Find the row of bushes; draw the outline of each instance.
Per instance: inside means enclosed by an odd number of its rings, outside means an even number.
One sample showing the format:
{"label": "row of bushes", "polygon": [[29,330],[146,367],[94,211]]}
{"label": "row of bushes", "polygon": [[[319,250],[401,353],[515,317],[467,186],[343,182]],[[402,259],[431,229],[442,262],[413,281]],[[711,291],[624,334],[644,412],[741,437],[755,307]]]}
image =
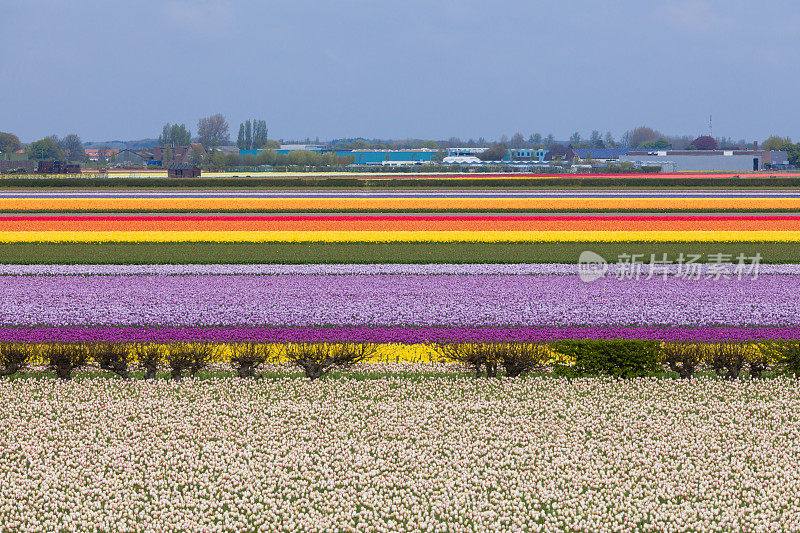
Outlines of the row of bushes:
{"label": "row of bushes", "polygon": [[144,373],[144,379],[154,379],[160,369],[168,369],[172,379],[178,380],[187,375],[193,376],[216,361],[220,360],[223,348],[231,351],[225,358],[240,378],[256,378],[259,365],[266,363],[287,362],[301,369],[308,378],[312,380],[322,377],[333,369],[346,369],[355,364],[366,361],[376,353],[378,345],[361,343],[327,344],[299,343],[280,346],[271,344],[245,343],[226,345],[207,343],[139,344],[129,345],[118,343],[67,343],[36,345],[0,343],[0,376],[10,376],[25,370],[32,364],[38,363],[45,364],[62,380],[69,380],[76,371],[93,363],[103,370],[109,371],[125,379],[129,378],[133,369],[141,369]]}
{"label": "row of bushes", "polygon": [[800,187],[800,177],[760,177],[748,178],[730,177],[720,178],[710,177],[706,178],[634,177],[536,178],[483,178],[477,177],[442,178],[436,177],[374,178],[365,176],[314,178],[307,177],[295,178],[249,178],[245,177],[205,178],[94,178],[87,177],[75,178],[0,178],[0,187],[11,188],[38,187],[158,188],[167,187],[240,188],[387,188],[433,187],[456,188],[462,187],[541,188],[601,188],[605,187],[650,188],[677,187],[684,188],[729,187]]}
{"label": "row of bushes", "polygon": [[[514,377],[551,368],[555,375],[571,377],[601,375],[625,378],[655,375],[668,369],[684,379],[690,379],[703,367],[713,370],[721,379],[734,380],[747,371],[751,378],[760,378],[769,370],[800,376],[800,341],[761,343],[725,343],[705,344],[628,340],[584,340],[549,343],[439,343],[430,346],[442,361],[469,365],[477,376],[498,377],[502,368],[504,376]],[[145,379],[153,379],[160,369],[168,370],[172,379],[178,380],[187,374],[193,376],[216,361],[224,360],[232,366],[239,378],[256,378],[261,364],[284,362],[299,368],[312,381],[336,369],[347,369],[358,363],[369,361],[378,351],[378,345],[365,343],[297,343],[281,345],[250,343],[223,345],[208,343],[145,344],[95,343],[68,343],[37,345],[0,343],[0,376],[9,376],[23,371],[32,364],[46,364],[60,379],[69,380],[77,370],[91,364],[124,378],[129,378],[133,369],[142,369]]]}
{"label": "row of bushes", "polygon": [[477,344],[451,344],[435,345],[434,349],[446,360],[470,365],[478,378],[485,372],[488,377],[498,376],[498,367],[503,368],[507,376],[513,377],[551,367],[556,375],[572,377],[602,375],[625,378],[649,376],[663,372],[668,369],[683,379],[691,379],[700,368],[712,369],[721,379],[733,380],[739,378],[746,369],[751,378],[761,378],[768,369],[800,377],[800,341],[760,343],[726,343],[700,344],[684,342],[665,343],[643,340],[582,340],[578,341],[561,341],[549,344],[505,343]]}

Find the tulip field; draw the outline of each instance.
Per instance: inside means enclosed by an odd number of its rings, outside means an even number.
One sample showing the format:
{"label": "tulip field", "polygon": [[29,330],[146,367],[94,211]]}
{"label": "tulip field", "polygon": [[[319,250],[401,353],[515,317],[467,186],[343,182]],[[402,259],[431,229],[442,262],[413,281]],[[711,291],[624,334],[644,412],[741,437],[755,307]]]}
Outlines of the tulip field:
{"label": "tulip field", "polygon": [[60,188],[0,189],[0,504],[0,529],[12,531],[659,531],[800,530],[800,379],[800,194],[789,188],[402,188],[76,189]]}

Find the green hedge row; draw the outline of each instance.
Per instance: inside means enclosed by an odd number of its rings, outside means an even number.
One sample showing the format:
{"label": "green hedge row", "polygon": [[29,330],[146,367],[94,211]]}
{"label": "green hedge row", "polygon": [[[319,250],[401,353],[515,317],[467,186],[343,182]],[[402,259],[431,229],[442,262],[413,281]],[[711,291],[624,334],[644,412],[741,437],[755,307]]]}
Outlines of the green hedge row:
{"label": "green hedge row", "polygon": [[550,345],[552,349],[567,356],[575,362],[573,366],[556,366],[556,374],[576,377],[581,376],[604,375],[623,378],[651,376],[661,370],[661,342],[645,340],[575,340],[573,341],[561,341]]}
{"label": "green hedge row", "polygon": [[678,187],[698,188],[703,187],[800,187],[800,177],[714,178],[669,178],[665,177],[637,178],[621,177],[553,178],[486,179],[466,178],[445,179],[437,178],[373,178],[369,177],[331,178],[248,178],[244,177],[218,178],[88,178],[27,178],[17,177],[0,179],[0,187],[11,188],[43,187],[68,188],[185,188],[189,187],[212,188],[397,188],[426,187],[461,188],[465,187],[488,188],[500,187],[505,188],[590,188],[619,187],[623,188]]}

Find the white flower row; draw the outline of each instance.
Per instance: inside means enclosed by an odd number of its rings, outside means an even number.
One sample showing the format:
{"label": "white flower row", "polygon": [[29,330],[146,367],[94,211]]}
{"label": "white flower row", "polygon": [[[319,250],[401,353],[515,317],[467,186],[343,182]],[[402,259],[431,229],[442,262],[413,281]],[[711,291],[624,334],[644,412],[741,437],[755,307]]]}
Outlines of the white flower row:
{"label": "white flower row", "polygon": [[800,530],[800,382],[781,379],[755,382],[687,381],[647,379],[527,379],[477,380],[467,377],[436,378],[423,375],[374,379],[283,379],[256,381],[224,379],[143,382],[85,378],[72,381],[25,379],[0,381],[0,525],[12,531],[243,531],[369,531],[648,530]]}

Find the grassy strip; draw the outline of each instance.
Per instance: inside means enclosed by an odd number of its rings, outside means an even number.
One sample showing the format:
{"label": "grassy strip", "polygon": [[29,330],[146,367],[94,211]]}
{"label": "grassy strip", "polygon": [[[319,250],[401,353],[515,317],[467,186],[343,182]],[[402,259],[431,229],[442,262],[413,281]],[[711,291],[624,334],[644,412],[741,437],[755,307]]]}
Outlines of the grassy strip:
{"label": "grassy strip", "polygon": [[402,189],[422,187],[445,188],[591,188],[706,188],[710,187],[741,188],[767,188],[800,187],[800,177],[706,177],[702,178],[648,177],[590,177],[583,178],[452,178],[448,179],[425,177],[358,177],[252,178],[237,177],[225,178],[92,178],[88,177],[74,178],[26,178],[20,177],[0,179],[0,188],[142,188],[304,188],[349,188]]}
{"label": "grassy strip", "polygon": [[628,243],[624,242],[602,243],[553,242],[549,243],[427,243],[423,242],[405,243],[193,243],[0,243],[0,262],[7,264],[258,264],[439,263],[576,263],[584,250],[594,251],[613,263],[620,254],[642,254],[646,263],[653,253],[659,258],[666,254],[668,259],[675,261],[679,254],[702,254],[702,261],[706,261],[710,253],[753,256],[761,253],[763,263],[800,263],[800,245],[788,242],[752,242],[718,243],[688,242]]}

